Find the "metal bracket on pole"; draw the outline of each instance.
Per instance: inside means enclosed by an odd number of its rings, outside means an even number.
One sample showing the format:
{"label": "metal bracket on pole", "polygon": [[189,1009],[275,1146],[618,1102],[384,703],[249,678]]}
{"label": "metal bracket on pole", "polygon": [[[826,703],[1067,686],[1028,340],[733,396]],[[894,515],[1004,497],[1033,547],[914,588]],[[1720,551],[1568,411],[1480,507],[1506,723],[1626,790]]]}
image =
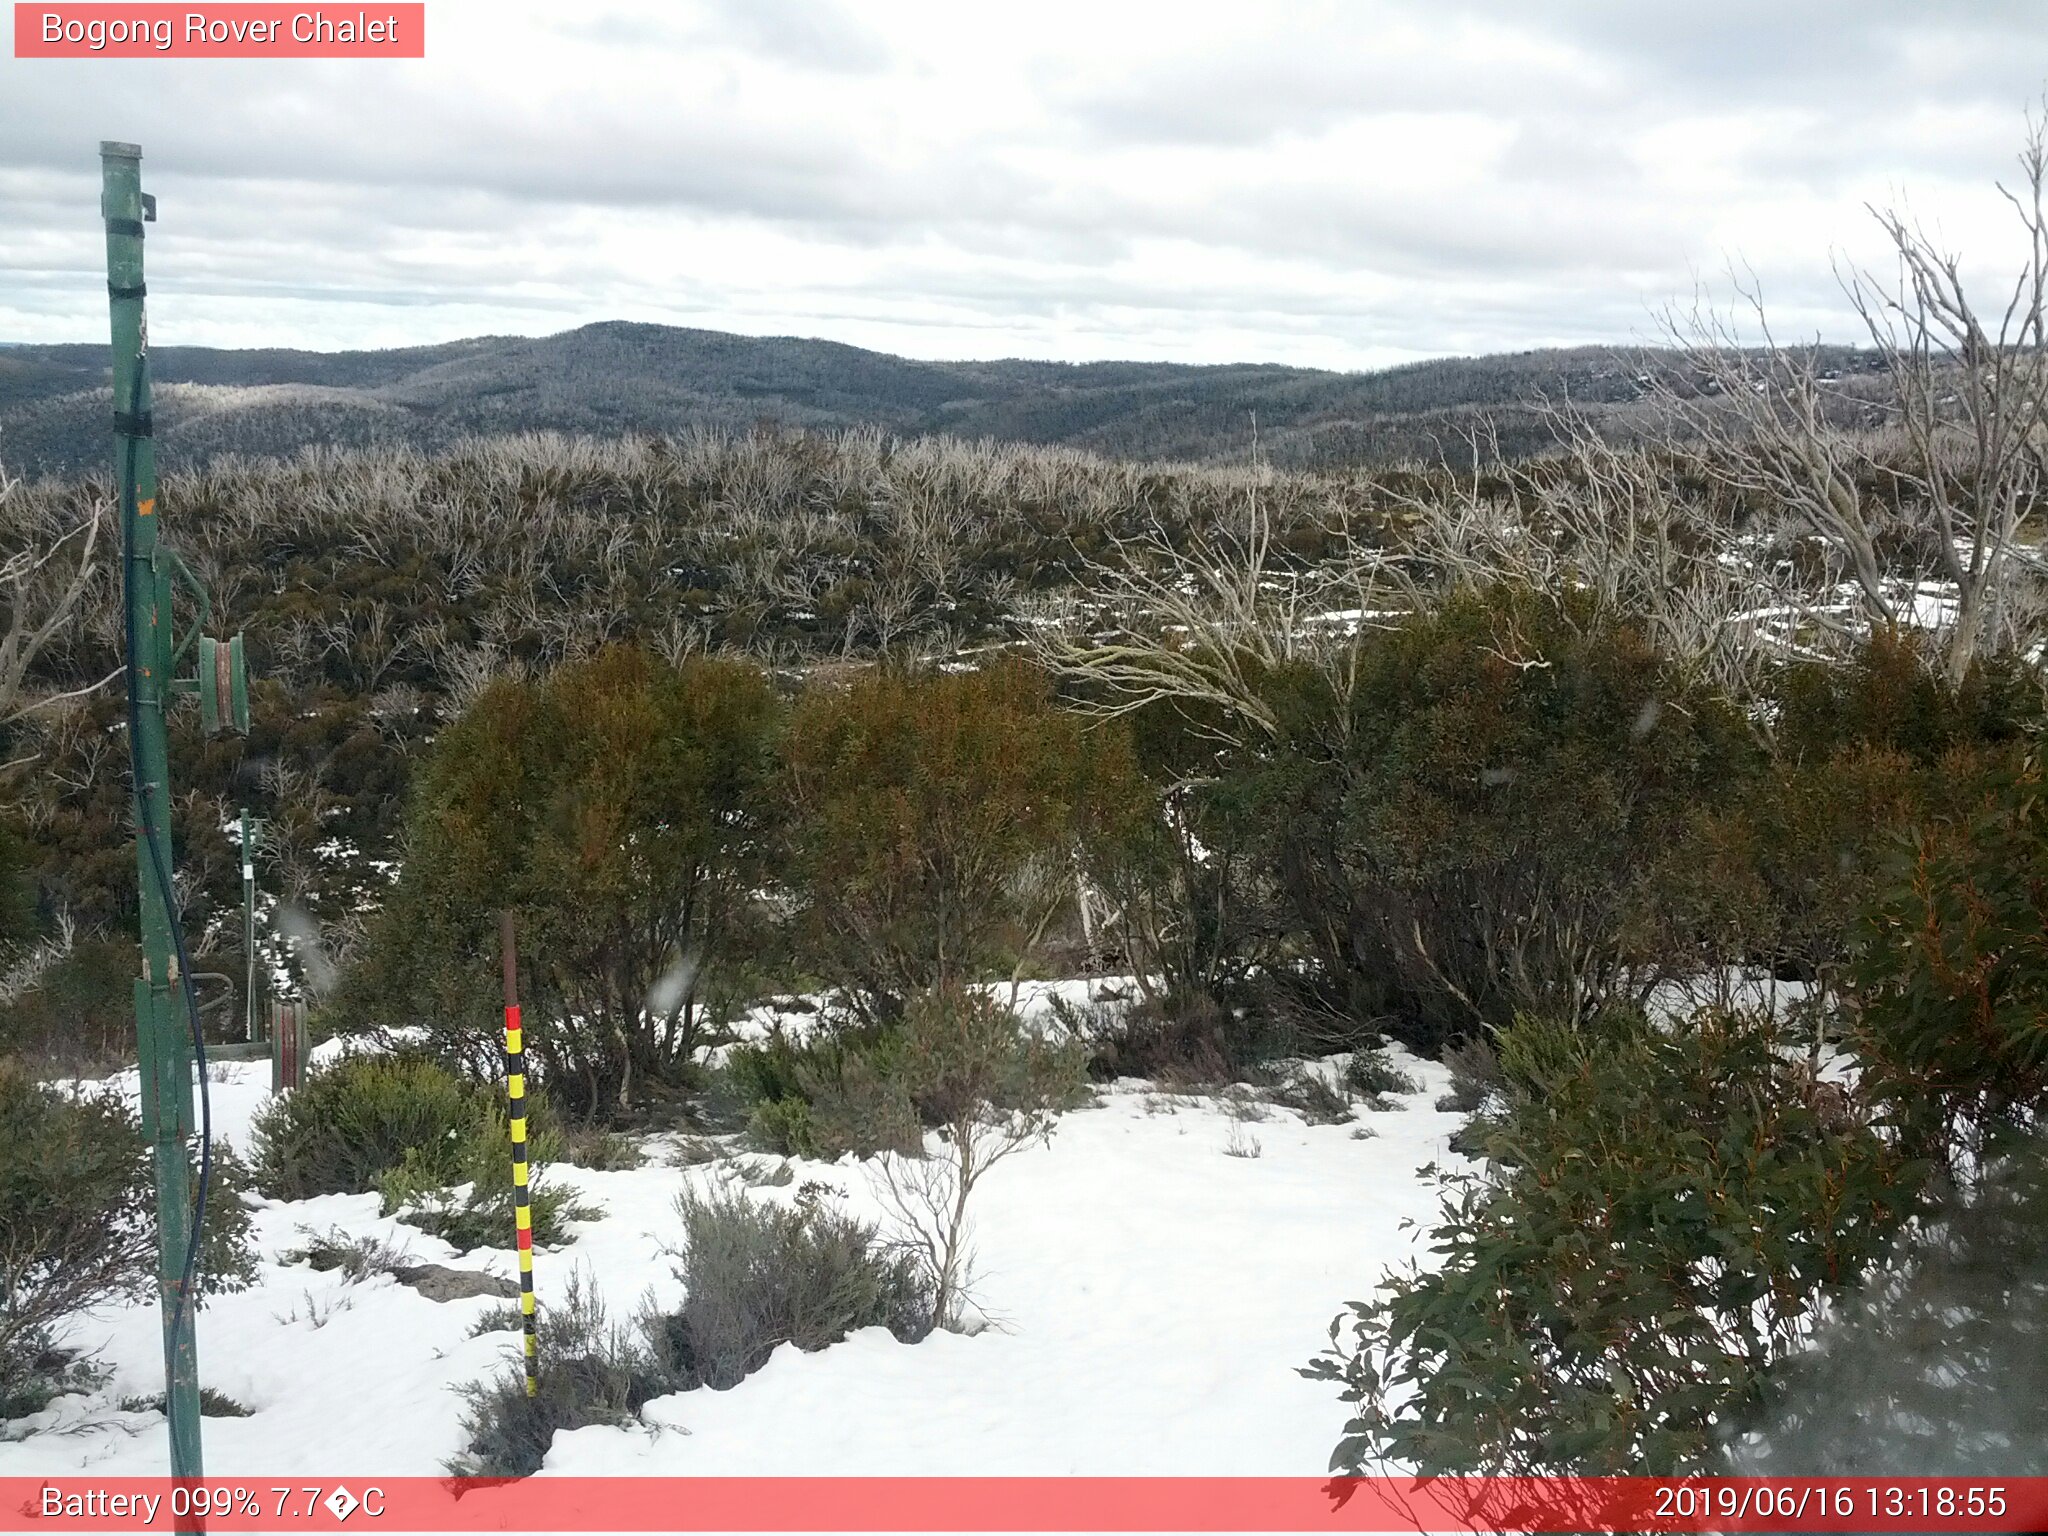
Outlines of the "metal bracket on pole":
{"label": "metal bracket on pole", "polygon": [[249,706],[242,635],[237,634],[223,642],[202,636],[198,642],[198,690],[203,728],[208,736],[229,733],[247,735],[249,728]]}

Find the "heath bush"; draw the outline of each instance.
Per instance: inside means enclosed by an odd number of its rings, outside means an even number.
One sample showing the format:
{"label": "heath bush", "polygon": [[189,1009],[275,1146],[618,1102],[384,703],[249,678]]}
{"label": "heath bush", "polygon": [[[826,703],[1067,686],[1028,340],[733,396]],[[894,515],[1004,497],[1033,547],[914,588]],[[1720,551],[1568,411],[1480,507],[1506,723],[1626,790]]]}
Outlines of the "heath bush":
{"label": "heath bush", "polygon": [[660,1374],[671,1390],[732,1387],[765,1363],[774,1350],[785,1342],[805,1351],[820,1350],[859,1328],[882,1325],[906,1342],[922,1338],[932,1328],[932,1296],[911,1259],[892,1252],[871,1228],[811,1198],[785,1206],[730,1193],[678,1201],[683,1230],[676,1274],[686,1292],[679,1311],[648,1315],[643,1324]]}
{"label": "heath bush", "polygon": [[1521,1020],[1500,1035],[1506,1104],[1478,1122],[1482,1171],[1451,1176],[1432,1244],[1440,1264],[1396,1275],[1331,1328],[1334,1348],[1309,1373],[1340,1382],[1356,1412],[1331,1460],[1336,1470],[1400,1463],[1424,1474],[1683,1474],[1710,1466],[1719,1427],[1755,1406],[1773,1366],[1807,1345],[1826,1310],[1859,1283],[1916,1204],[1920,1170],[1869,1127],[1831,1109],[1789,1049],[1782,1025],[1767,1018],[1705,1013],[1661,1029],[1635,1013],[1611,1011],[1572,1024]]}
{"label": "heath bush", "polygon": [[[151,1294],[156,1286],[154,1187],[148,1151],[136,1118],[121,1099],[110,1093],[71,1097],[0,1065],[0,1250],[0,1417],[34,1411],[77,1378],[74,1366],[56,1346],[64,1324],[90,1307]],[[200,1296],[245,1287],[254,1276],[244,1168],[223,1143],[215,1148],[196,1270]]]}
{"label": "heath bush", "polygon": [[292,1200],[333,1193],[374,1191],[384,1175],[405,1165],[409,1155],[437,1159],[451,1171],[457,1147],[489,1110],[484,1088],[458,1076],[434,1060],[417,1054],[387,1055],[364,1050],[311,1069],[299,1088],[271,1100],[255,1119],[253,1158],[257,1186],[273,1198]]}

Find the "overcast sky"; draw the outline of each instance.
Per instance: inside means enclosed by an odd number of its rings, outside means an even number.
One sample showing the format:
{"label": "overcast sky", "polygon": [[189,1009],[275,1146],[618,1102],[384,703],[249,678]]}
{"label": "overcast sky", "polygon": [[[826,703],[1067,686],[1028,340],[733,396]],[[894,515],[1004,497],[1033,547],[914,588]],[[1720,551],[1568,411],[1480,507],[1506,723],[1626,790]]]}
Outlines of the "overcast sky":
{"label": "overcast sky", "polygon": [[2048,5],[2038,0],[1626,0],[980,3],[976,0],[706,0],[637,4],[430,0],[425,61],[0,61],[0,341],[105,340],[97,141],[135,140],[163,212],[149,243],[152,334],[160,343],[331,348],[417,344],[485,333],[544,334],[609,317],[834,339],[913,356],[1254,360],[1361,369],[1429,356],[1647,338],[1654,308],[1745,260],[1786,328],[1850,338],[1829,258],[1875,255],[1865,202],[1907,200],[1988,280],[2013,265],[2010,217],[1996,196],[2048,73]]}

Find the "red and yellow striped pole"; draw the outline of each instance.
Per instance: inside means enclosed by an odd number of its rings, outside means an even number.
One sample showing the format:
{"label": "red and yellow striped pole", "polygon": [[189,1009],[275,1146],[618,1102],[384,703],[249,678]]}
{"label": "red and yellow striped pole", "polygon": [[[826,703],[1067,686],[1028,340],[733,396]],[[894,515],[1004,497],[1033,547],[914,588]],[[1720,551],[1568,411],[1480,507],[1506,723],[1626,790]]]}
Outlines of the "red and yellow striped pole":
{"label": "red and yellow striped pole", "polygon": [[532,1226],[527,1155],[523,1037],[518,997],[514,918],[509,908],[501,913],[501,937],[504,997],[504,1024],[515,1215],[527,1396],[537,1396],[538,1372],[537,1326],[532,1266]]}

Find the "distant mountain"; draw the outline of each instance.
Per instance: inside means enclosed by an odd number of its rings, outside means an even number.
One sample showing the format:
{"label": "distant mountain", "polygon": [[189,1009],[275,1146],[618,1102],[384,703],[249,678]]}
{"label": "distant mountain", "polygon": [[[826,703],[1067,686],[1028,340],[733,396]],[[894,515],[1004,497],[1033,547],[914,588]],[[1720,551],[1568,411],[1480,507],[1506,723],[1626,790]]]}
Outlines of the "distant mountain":
{"label": "distant mountain", "polygon": [[[870,424],[888,431],[1072,445],[1114,456],[1155,459],[1245,458],[1254,446],[1282,465],[1437,455],[1481,411],[1495,417],[1510,452],[1536,441],[1527,404],[1542,394],[1624,413],[1638,393],[1632,367],[1605,349],[1585,348],[1427,362],[1373,373],[1343,373],[1270,365],[1190,366],[1158,363],[920,362],[822,340],[759,337],[610,321],[543,338],[485,337],[420,348],[349,352],[158,347],[150,355],[161,466],[190,469],[221,455],[287,456],[306,444],[403,442],[432,447],[465,435],[551,430],[608,436],[770,423],[823,430]],[[0,351],[0,457],[14,473],[64,475],[99,469],[110,458],[108,360],[103,345],[25,345]]]}

